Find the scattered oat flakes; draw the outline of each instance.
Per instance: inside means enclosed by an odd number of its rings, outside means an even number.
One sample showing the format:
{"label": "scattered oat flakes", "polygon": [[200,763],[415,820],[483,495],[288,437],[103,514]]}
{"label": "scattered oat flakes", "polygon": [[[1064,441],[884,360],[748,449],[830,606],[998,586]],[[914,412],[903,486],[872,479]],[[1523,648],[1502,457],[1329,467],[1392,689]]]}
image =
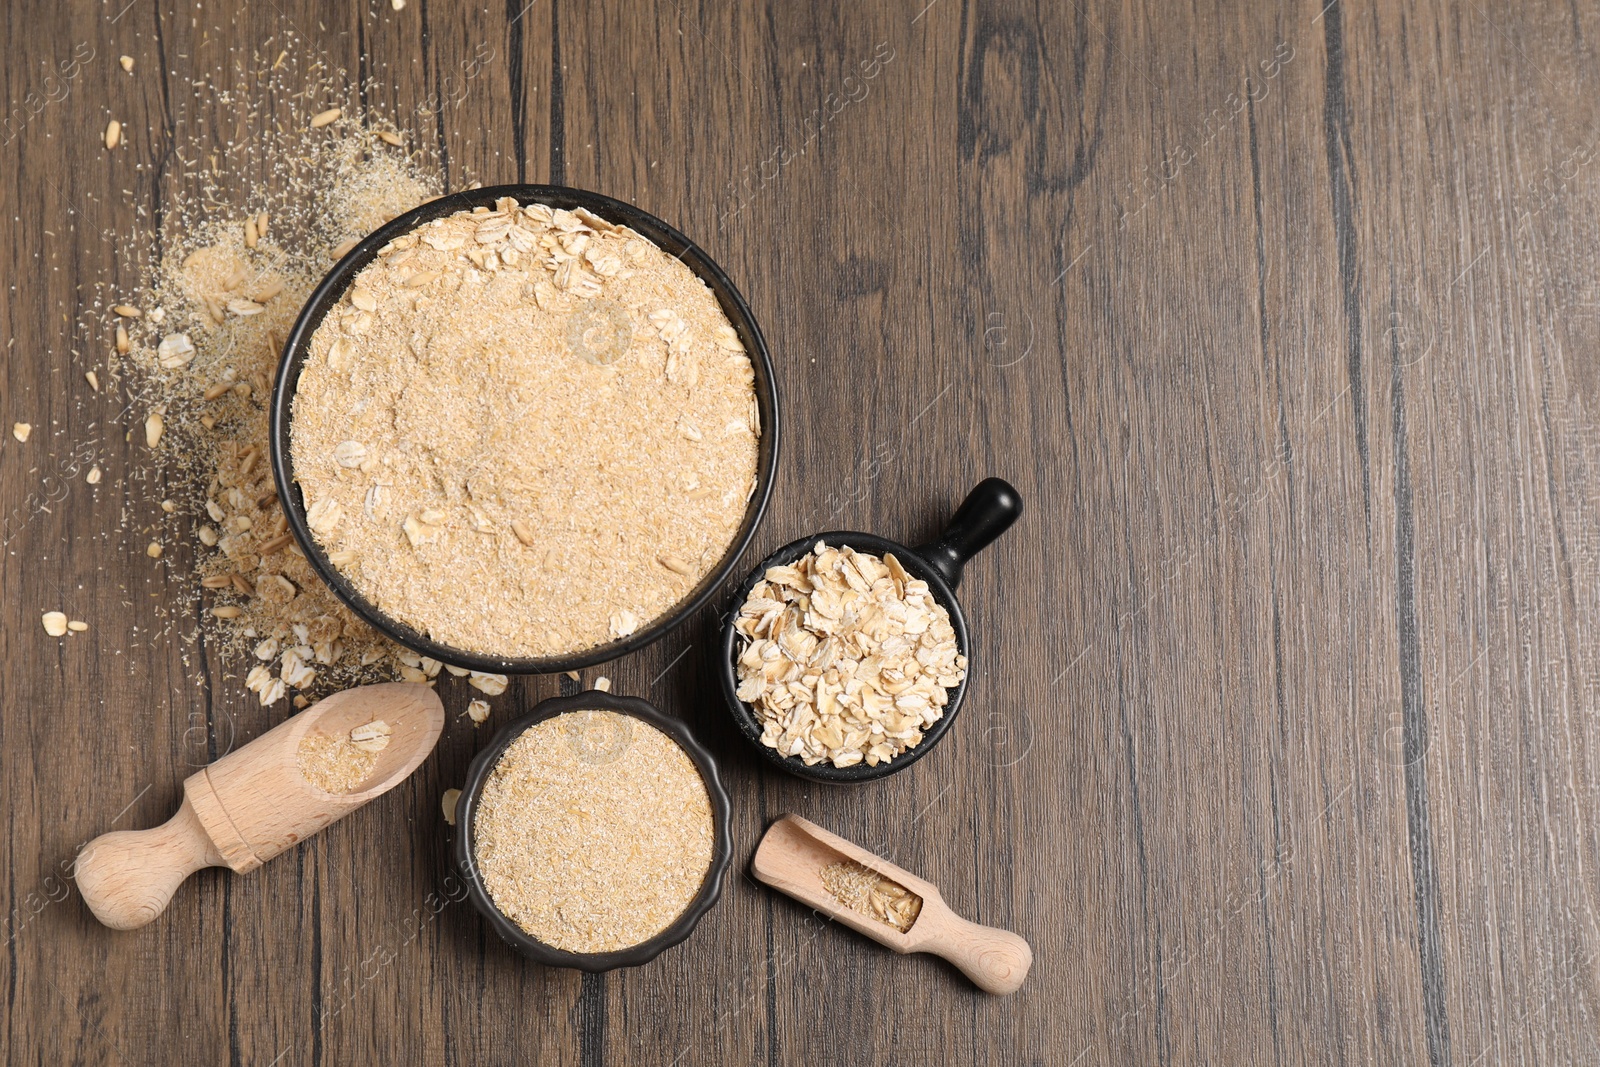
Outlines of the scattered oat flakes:
{"label": "scattered oat flakes", "polygon": [[[443,191],[436,162],[425,142],[412,152],[375,153],[368,120],[309,130],[304,120],[265,138],[248,132],[282,95],[314,100],[335,97],[344,89],[332,78],[306,83],[304,73],[285,69],[279,76],[253,71],[214,98],[223,111],[248,118],[234,141],[222,132],[229,174],[249,173],[263,182],[242,203],[231,175],[224,188],[203,173],[217,166],[195,168],[198,186],[175,202],[174,236],[157,244],[138,230],[140,261],[149,264],[135,286],[114,292],[137,295],[146,312],[130,302],[114,304],[115,365],[138,410],[161,412],[160,436],[136,457],[130,475],[218,505],[218,515],[198,517],[194,578],[227,598],[207,620],[208,644],[263,670],[246,684],[267,705],[288,696],[277,657],[292,651],[290,678],[336,688],[394,677],[388,642],[355,617],[319,582],[294,543],[273,489],[269,457],[267,404],[278,357],[300,307],[327,270],[326,246],[347,236],[362,234]],[[185,159],[206,159],[216,131],[190,132],[180,126],[174,146]],[[186,335],[195,352],[181,367],[161,367],[158,342],[177,332]],[[254,652],[269,640],[277,641],[271,660],[257,662]],[[281,247],[269,243],[268,233],[296,234]],[[263,202],[274,205],[274,219],[259,209]]]}
{"label": "scattered oat flakes", "polygon": [[68,630],[72,632],[84,632],[90,628],[86,622],[79,620],[70,620],[67,624]]}
{"label": "scattered oat flakes", "polygon": [[105,147],[109,150],[114,149],[120,144],[122,127],[120,122],[114,119],[107,124],[104,136]]}
{"label": "scattered oat flakes", "polygon": [[145,435],[148,448],[155,448],[159,443],[165,428],[164,414],[158,410],[150,413],[145,421]]}
{"label": "scattered oat flakes", "polygon": [[93,485],[99,484],[102,478],[102,472],[100,466],[92,466],[85,476],[86,484]]}
{"label": "scattered oat flakes", "polygon": [[490,705],[483,699],[475,698],[468,703],[466,714],[474,724],[480,724],[486,721],[490,713]]}
{"label": "scattered oat flakes", "polygon": [[245,684],[247,689],[257,694],[260,702],[264,706],[269,706],[285,696],[285,685],[281,678],[274,677],[267,665],[263,663],[252,667],[246,675]]}
{"label": "scattered oat flakes", "polygon": [[592,688],[597,691],[609,693],[612,687],[612,683],[609,677],[603,675],[596,678]]}
{"label": "scattered oat flakes", "polygon": [[468,684],[489,696],[496,696],[504,693],[508,685],[508,679],[506,675],[484,673],[474,671],[469,673]]}
{"label": "scattered oat flakes", "polygon": [[441,806],[444,818],[448,825],[456,826],[456,808],[462,791],[458,788],[449,788],[441,796]]}
{"label": "scattered oat flakes", "polygon": [[323,111],[314,116],[309,124],[312,129],[322,128],[338,120],[342,114],[342,108],[334,107]]}
{"label": "scattered oat flakes", "polygon": [[195,355],[195,348],[187,334],[177,333],[166,336],[157,347],[157,360],[163,369],[177,369],[185,366],[192,361]]}
{"label": "scattered oat flakes", "polygon": [[152,541],[146,548],[146,554],[149,558],[158,559],[162,556],[163,550],[161,543]]}
{"label": "scattered oat flakes", "polygon": [[135,64],[133,57],[126,55],[122,55],[119,59],[120,66],[126,72],[132,72]]}
{"label": "scattered oat flakes", "polygon": [[66,615],[59,611],[52,611],[43,613],[42,620],[43,627],[47,634],[54,637],[64,636],[68,631],[68,620]]}
{"label": "scattered oat flakes", "polygon": [[279,676],[285,686],[300,689],[307,687],[315,681],[315,670],[307,664],[300,651],[292,649],[284,654],[280,663]]}
{"label": "scattered oat flakes", "polygon": [[31,424],[23,422],[17,422],[13,424],[12,431],[14,437],[18,442],[25,443],[29,438],[32,428]]}

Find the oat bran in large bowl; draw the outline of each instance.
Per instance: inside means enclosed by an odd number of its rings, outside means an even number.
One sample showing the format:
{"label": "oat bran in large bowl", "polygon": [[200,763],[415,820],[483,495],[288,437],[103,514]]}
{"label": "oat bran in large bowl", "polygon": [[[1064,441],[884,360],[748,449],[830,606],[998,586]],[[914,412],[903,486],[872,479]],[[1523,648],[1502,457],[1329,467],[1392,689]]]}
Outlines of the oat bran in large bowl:
{"label": "oat bran in large bowl", "polygon": [[273,403],[274,466],[291,524],[307,556],[349,606],[390,636],[437,658],[473,668],[520,672],[561,670],[610,658],[655,639],[698,607],[728,572],[760,520],[776,459],[776,398],[764,343],[742,299],[715,264],[681,234],[632,206],[578,190],[517,186],[456,193],[400,217],[367,238],[338,265],[307,305],[287,346]]}

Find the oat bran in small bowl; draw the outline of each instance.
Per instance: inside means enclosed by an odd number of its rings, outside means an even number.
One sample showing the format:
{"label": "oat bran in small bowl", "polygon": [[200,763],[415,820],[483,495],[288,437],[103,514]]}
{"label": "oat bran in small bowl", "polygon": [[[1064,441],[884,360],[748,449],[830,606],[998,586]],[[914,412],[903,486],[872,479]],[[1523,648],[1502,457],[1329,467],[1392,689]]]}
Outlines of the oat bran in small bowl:
{"label": "oat bran in small bowl", "polygon": [[541,963],[596,971],[642,963],[685,938],[718,897],[729,854],[728,801],[712,759],[679,721],[664,716],[643,700],[592,692],[544,701],[528,715],[508,725],[474,760],[456,806],[455,857],[476,907],[510,945]]}
{"label": "oat bran in small bowl", "polygon": [[274,405],[274,458],[297,538],[340,597],[390,636],[445,661],[489,671],[548,671],[597,662],[649,642],[705,600],[747,542],[764,507],[776,455],[776,407],[764,345],[737,294],[708,259],[663,223],[649,237],[632,227],[651,217],[593,194],[555,190],[610,205],[610,218],[555,196],[483,197],[501,190],[478,190],[455,212],[433,203],[393,222],[351,253],[308,304],[286,352]]}

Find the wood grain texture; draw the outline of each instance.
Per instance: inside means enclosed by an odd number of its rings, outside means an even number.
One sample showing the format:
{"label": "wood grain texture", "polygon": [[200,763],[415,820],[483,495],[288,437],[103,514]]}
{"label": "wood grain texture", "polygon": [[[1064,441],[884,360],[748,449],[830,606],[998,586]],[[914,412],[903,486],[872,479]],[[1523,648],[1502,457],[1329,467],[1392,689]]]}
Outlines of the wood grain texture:
{"label": "wood grain texture", "polygon": [[[1592,1060],[1600,1032],[1596,615],[1600,610],[1600,301],[1597,11],[1550,0],[1183,6],[1105,0],[743,5],[696,0],[323,5],[291,0],[233,6],[16,1],[5,9],[0,185],[0,424],[33,423],[28,444],[0,438],[0,858],[0,1051],[9,1063],[551,1063],[1568,1063]],[[978,669],[961,718],[939,749],[907,773],[860,788],[826,788],[771,774],[749,756],[720,706],[710,663],[718,603],[680,631],[603,673],[691,723],[724,765],[741,864],[777,813],[797,812],[935,882],[958,913],[1026,936],[1036,963],[1017,995],[990,999],[940,960],[896,956],[740,875],[690,940],[642,968],[595,977],[538,969],[497,942],[450,881],[438,801],[488,735],[453,716],[437,753],[406,785],[250,876],[201,871],[144,931],[117,935],[96,925],[65,876],[77,847],[101,832],[165,820],[188,774],[282,720],[243,695],[214,651],[165,639],[154,609],[200,610],[194,588],[121,536],[121,515],[147,516],[164,489],[141,476],[116,397],[86,392],[82,372],[103,365],[104,331],[78,314],[95,284],[136,281],[140,265],[109,236],[164,223],[179,192],[178,138],[239,122],[194,81],[291,28],[317,44],[365,101],[439,148],[453,187],[474,179],[569,182],[636,202],[699,240],[742,289],[773,345],[788,421],[775,501],[748,559],[813,530],[857,527],[915,543],[989,473],[1018,486],[1028,513],[963,579]],[[61,606],[93,624],[87,638],[46,639],[38,615]],[[516,682],[498,717],[576,684],[538,677]],[[43,80],[74,55],[91,54],[60,94]],[[98,139],[114,112],[129,146],[110,158]],[[91,456],[109,472],[96,493],[81,484]],[[440,694],[457,711],[469,692],[446,678]]]}

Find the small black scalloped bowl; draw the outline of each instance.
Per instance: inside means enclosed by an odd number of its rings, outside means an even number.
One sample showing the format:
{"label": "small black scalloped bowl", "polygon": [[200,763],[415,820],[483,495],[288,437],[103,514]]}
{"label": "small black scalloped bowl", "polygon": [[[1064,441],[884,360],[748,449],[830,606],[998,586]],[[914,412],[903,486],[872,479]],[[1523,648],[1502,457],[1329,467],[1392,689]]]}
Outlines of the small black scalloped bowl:
{"label": "small black scalloped bowl", "polygon": [[[453,847],[454,862],[465,881],[471,901],[503,940],[527,957],[548,966],[573,968],[593,972],[640,965],[686,939],[707,911],[717,902],[731,854],[730,803],[712,756],[694,738],[684,723],[664,715],[645,700],[592,691],[570,696],[547,699],[501,729],[472,762],[456,807],[456,835]],[[492,900],[474,861],[473,829],[482,788],[507,747],[531,726],[568,711],[608,710],[634,717],[662,731],[685,751],[700,773],[710,801],[714,827],[713,857],[697,894],[675,921],[659,934],[629,948],[603,953],[579,953],[558,949],[536,939],[501,912]]]}
{"label": "small black scalloped bowl", "polygon": [[[741,735],[767,762],[792,775],[819,782],[854,783],[878,779],[904,770],[928,754],[954,723],[975,671],[966,619],[955,593],[966,562],[1005,532],[1022,514],[1022,501],[1016,489],[1002,479],[990,477],[979,483],[968,495],[936,540],[914,549],[882,537],[855,531],[832,531],[794,540],[763,559],[736,589],[730,611],[724,618],[718,672],[725,700]],[[806,554],[819,540],[879,556],[892,552],[910,574],[927,582],[937,602],[947,609],[960,652],[969,658],[963,681],[951,692],[942,717],[926,730],[920,743],[889,761],[871,767],[864,762],[842,769],[824,761],[808,766],[799,757],[781,755],[761,742],[762,728],[748,704],[737,697],[739,636],[735,626],[739,609],[770,567],[792,564]]]}
{"label": "small black scalloped bowl", "polygon": [[[364,238],[332,269],[308,299],[289,335],[275,376],[270,407],[270,455],[276,488],[289,528],[313,570],[343,603],[377,631],[421,654],[455,666],[492,673],[521,674],[561,673],[611,660],[651,644],[692,616],[727,578],[757,530],[771,495],[779,452],[781,412],[767,344],[746,302],[722,269],[691,240],[665,222],[634,206],[594,192],[560,186],[503,185],[451,193],[404,213]],[[291,452],[292,408],[295,389],[313,334],[359,273],[387,243],[432,220],[480,206],[491,206],[502,197],[564,209],[584,208],[607,220],[628,226],[681,260],[710,288],[743,343],[753,366],[761,432],[758,442],[756,486],[740,526],[718,564],[680,602],[629,637],[567,655],[546,657],[508,657],[447,646],[394,618],[372,603],[334,566],[308,527],[303,497],[293,473]]]}

